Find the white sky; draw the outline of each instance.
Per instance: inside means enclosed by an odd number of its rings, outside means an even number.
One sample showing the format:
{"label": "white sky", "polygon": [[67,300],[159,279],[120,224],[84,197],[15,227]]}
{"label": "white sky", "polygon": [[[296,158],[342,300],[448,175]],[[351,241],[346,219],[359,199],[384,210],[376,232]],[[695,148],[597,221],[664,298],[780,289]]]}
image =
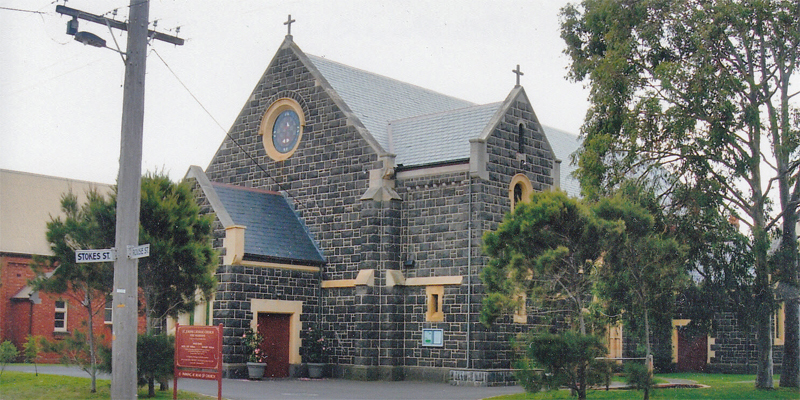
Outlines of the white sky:
{"label": "white sky", "polygon": [[[503,101],[516,82],[512,71],[519,63],[524,74],[521,80],[541,123],[578,134],[587,106],[587,91],[579,84],[565,80],[568,62],[559,33],[558,12],[566,0],[473,1],[259,0],[214,1],[208,0],[151,0],[150,21],[158,20],[157,30],[167,33],[179,25],[184,47],[153,40],[147,66],[142,172],[165,168],[173,180],[181,179],[191,164],[206,167],[285,36],[287,14],[297,21],[292,26],[293,41],[305,52],[481,104]],[[118,171],[124,66],[119,55],[112,51],[82,45],[65,33],[69,17],[55,13],[56,0],[0,0],[0,125],[0,168],[114,184]],[[99,15],[119,7],[118,21],[127,19],[129,0],[70,0],[66,6]],[[80,29],[100,35],[113,48],[115,43],[107,27],[81,20]],[[207,114],[152,51],[156,50],[211,115]],[[113,33],[124,52],[126,36],[117,30]],[[39,11],[45,14],[12,11],[5,8]]]}

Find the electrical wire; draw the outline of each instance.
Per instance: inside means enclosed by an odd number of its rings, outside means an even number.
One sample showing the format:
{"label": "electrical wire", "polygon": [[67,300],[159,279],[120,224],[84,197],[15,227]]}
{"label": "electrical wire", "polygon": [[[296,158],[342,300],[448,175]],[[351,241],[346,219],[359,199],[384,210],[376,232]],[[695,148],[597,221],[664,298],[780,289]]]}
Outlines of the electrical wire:
{"label": "electrical wire", "polygon": [[289,191],[283,184],[279,182],[273,177],[269,173],[243,146],[238,143],[210,112],[192,92],[157,51],[151,48],[151,52],[154,53],[165,66],[173,76],[202,109],[216,124],[239,149],[257,167],[283,191],[292,197]]}
{"label": "electrical wire", "polygon": [[0,6],[0,10],[12,11],[36,14],[45,15],[49,13],[38,11],[30,10],[13,8]]}

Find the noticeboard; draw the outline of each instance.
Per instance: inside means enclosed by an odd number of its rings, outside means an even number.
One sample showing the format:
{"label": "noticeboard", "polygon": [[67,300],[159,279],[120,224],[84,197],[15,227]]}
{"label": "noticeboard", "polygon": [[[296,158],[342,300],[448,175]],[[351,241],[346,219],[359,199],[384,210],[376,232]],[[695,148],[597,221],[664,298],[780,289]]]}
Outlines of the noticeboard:
{"label": "noticeboard", "polygon": [[427,347],[443,347],[443,329],[422,329],[422,346]]}
{"label": "noticeboard", "polygon": [[222,383],[222,324],[215,326],[182,326],[178,324],[176,328],[174,367],[174,388],[173,399],[177,399],[177,382],[179,377],[184,378],[214,380],[218,380],[218,398],[221,399]]}

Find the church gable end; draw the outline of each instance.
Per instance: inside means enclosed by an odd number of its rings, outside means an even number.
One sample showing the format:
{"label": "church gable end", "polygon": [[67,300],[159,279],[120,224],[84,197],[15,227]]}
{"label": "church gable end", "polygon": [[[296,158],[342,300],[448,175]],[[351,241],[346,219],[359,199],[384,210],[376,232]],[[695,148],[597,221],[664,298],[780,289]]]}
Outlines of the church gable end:
{"label": "church gable end", "polygon": [[[525,323],[502,322],[487,332],[478,321],[483,291],[479,276],[483,261],[479,242],[484,231],[494,229],[511,207],[508,188],[514,176],[525,176],[533,190],[546,190],[553,185],[554,156],[522,87],[515,87],[503,102],[477,105],[306,54],[287,37],[252,93],[205,173],[212,184],[221,190],[238,190],[235,204],[244,207],[237,212],[225,192],[203,201],[207,206],[226,202],[228,225],[217,228],[223,247],[240,246],[242,255],[251,250],[246,240],[250,226],[239,226],[237,214],[251,208],[240,191],[278,192],[284,195],[317,244],[324,262],[316,270],[248,264],[249,259],[226,254],[218,272],[219,286],[213,309],[215,323],[224,323],[231,346],[224,351],[229,370],[240,370],[244,361],[238,342],[245,329],[263,318],[266,310],[294,309],[293,322],[318,325],[335,345],[329,361],[338,365],[337,375],[367,379],[442,376],[451,368],[509,368],[512,356],[507,339],[525,328]],[[268,140],[277,135],[275,125],[263,127],[265,116],[276,110],[290,114],[282,128],[289,139],[285,149],[276,144],[268,153],[259,132]],[[423,343],[421,334],[441,331],[438,341]],[[302,349],[292,348],[292,354],[303,354]],[[243,230],[243,244],[236,241]],[[280,118],[272,115],[271,125]]]}

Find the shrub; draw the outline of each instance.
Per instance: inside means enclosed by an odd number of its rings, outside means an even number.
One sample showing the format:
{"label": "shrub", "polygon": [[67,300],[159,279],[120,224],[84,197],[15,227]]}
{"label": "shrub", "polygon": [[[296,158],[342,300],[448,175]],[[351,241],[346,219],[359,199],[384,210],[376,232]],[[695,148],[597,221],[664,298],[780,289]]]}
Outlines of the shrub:
{"label": "shrub", "polygon": [[628,385],[638,390],[644,390],[644,400],[649,399],[649,393],[654,384],[653,376],[651,372],[647,367],[648,366],[638,363],[629,363],[625,365],[625,371],[627,375],[627,381]]}
{"label": "shrub", "polygon": [[4,341],[0,346],[0,377],[7,364],[15,361],[19,353],[16,347],[13,343],[9,341]]}
{"label": "shrub", "polygon": [[517,377],[521,385],[528,391],[554,390],[565,386],[575,391],[579,398],[584,398],[588,386],[599,382],[602,373],[590,373],[594,368],[600,372],[600,367],[595,359],[605,353],[605,349],[600,338],[592,335],[583,335],[576,332],[569,331],[559,334],[531,334],[525,339],[526,351],[525,357],[516,363],[518,370]]}

